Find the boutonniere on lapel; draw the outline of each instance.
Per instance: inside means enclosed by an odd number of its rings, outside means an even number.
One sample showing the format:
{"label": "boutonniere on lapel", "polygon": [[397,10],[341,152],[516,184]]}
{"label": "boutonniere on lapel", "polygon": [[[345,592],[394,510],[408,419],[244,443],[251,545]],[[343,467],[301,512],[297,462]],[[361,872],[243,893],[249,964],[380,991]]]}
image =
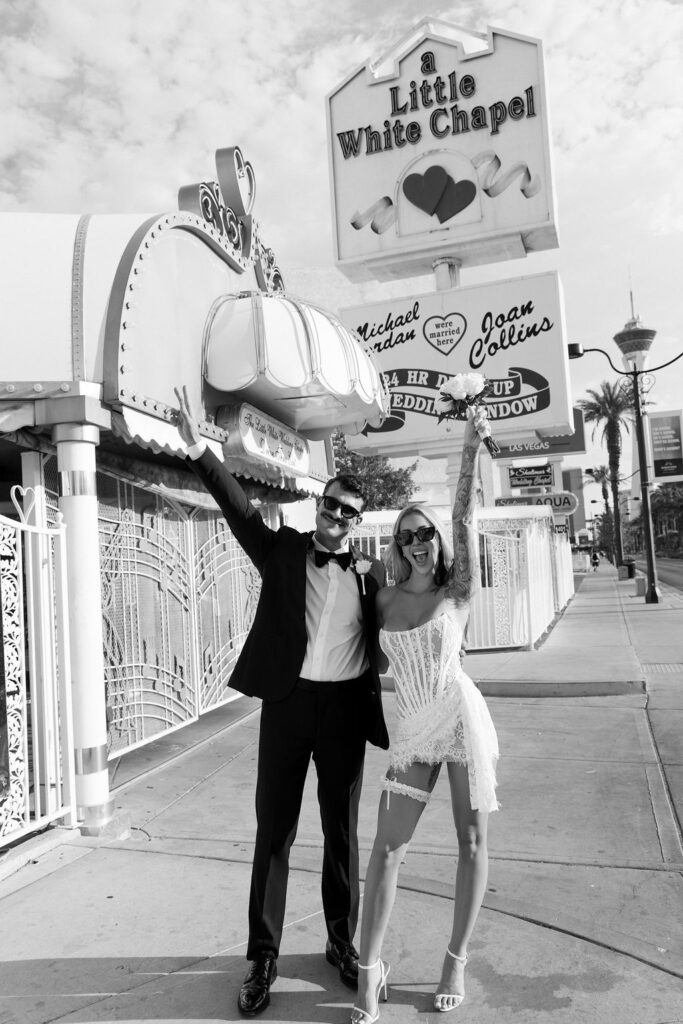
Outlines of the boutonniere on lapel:
{"label": "boutonniere on lapel", "polygon": [[354,571],[359,575],[361,582],[363,595],[366,595],[365,577],[372,567],[372,563],[370,560],[363,558],[358,558],[354,560],[353,565]]}

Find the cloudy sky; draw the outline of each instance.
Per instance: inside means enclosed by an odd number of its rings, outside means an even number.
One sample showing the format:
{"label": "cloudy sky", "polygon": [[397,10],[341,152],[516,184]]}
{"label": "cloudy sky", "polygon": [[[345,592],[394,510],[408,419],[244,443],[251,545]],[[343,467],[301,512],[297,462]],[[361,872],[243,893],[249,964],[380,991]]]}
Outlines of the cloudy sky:
{"label": "cloudy sky", "polygon": [[[629,287],[634,287],[636,310],[658,333],[651,363],[664,362],[683,349],[683,205],[680,197],[683,156],[683,1],[671,0],[489,0],[445,4],[401,0],[167,0],[0,0],[0,210],[55,212],[156,212],[176,208],[178,186],[213,176],[215,149],[238,144],[256,169],[256,208],[264,238],[275,250],[286,281],[325,290],[328,304],[349,305],[368,299],[334,272],[325,119],[325,96],[355,68],[385,52],[421,18],[429,15],[481,33],[491,26],[542,39],[544,46],[560,239],[559,250],[463,273],[463,285],[558,268],[564,286],[568,340],[615,350],[611,338],[630,316]],[[683,360],[659,375],[653,394],[660,408],[680,408],[683,394]],[[612,374],[602,356],[571,363],[573,398]],[[606,462],[605,454],[594,448],[583,464]],[[431,290],[430,281],[420,280],[416,292]]]}

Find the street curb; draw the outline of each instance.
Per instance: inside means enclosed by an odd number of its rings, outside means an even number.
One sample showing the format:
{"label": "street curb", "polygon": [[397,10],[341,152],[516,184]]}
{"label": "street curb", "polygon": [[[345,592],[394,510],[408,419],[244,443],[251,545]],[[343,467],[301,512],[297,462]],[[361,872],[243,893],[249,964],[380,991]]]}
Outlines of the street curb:
{"label": "street curb", "polygon": [[[639,696],[646,694],[646,684],[644,679],[623,680],[614,680],[550,681],[527,679],[514,680],[477,677],[474,682],[484,697],[520,698],[537,697],[595,697],[629,695]],[[381,683],[383,693],[395,693],[394,677],[382,676]]]}
{"label": "street curb", "polygon": [[19,871],[32,861],[37,860],[60,846],[71,843],[76,839],[80,838],[80,832],[78,828],[71,829],[61,828],[49,828],[47,832],[17,840],[17,845],[0,853],[0,882],[5,880]]}
{"label": "street curb", "polygon": [[642,695],[646,693],[645,680],[607,680],[574,682],[568,681],[561,682],[555,681],[478,679],[476,686],[485,697],[602,697],[624,695]]}

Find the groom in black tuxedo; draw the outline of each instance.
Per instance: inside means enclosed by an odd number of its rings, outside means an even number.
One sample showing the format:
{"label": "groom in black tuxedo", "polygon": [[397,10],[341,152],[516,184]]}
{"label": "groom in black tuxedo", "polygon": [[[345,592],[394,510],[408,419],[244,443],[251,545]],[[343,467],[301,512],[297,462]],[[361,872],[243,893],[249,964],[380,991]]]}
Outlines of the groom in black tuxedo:
{"label": "groom in black tuxedo", "polygon": [[263,583],[254,620],[229,682],[239,692],[262,698],[256,795],[257,827],[250,893],[248,958],[252,963],[239,994],[238,1008],[247,1015],[256,1015],[268,1006],[283,927],[291,845],[294,841],[310,758],[315,762],[324,841],[322,896],[328,935],[326,956],[349,987],[357,987],[358,955],[353,945],[359,906],[357,820],[366,740],[385,749],[389,744],[382,708],[376,644],[375,595],[386,579],[382,564],[349,545],[348,532],[361,518],[365,498],[355,477],[341,476],[328,481],[316,509],[315,532],[303,533],[285,526],[274,532],[265,524],[232,475],[206,447],[184,391],[176,392],[180,409],[178,423],[193,468],[220,507],[234,535],[259,572]]}

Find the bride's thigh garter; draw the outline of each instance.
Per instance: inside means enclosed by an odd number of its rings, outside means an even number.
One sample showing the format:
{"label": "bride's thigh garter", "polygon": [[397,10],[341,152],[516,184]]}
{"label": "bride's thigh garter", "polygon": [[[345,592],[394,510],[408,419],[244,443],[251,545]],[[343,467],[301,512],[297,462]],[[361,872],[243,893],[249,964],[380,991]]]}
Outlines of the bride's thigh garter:
{"label": "bride's thigh garter", "polygon": [[398,782],[396,778],[389,778],[382,776],[382,787],[387,793],[387,808],[389,808],[390,794],[392,792],[409,797],[423,803],[427,804],[432,793]]}

